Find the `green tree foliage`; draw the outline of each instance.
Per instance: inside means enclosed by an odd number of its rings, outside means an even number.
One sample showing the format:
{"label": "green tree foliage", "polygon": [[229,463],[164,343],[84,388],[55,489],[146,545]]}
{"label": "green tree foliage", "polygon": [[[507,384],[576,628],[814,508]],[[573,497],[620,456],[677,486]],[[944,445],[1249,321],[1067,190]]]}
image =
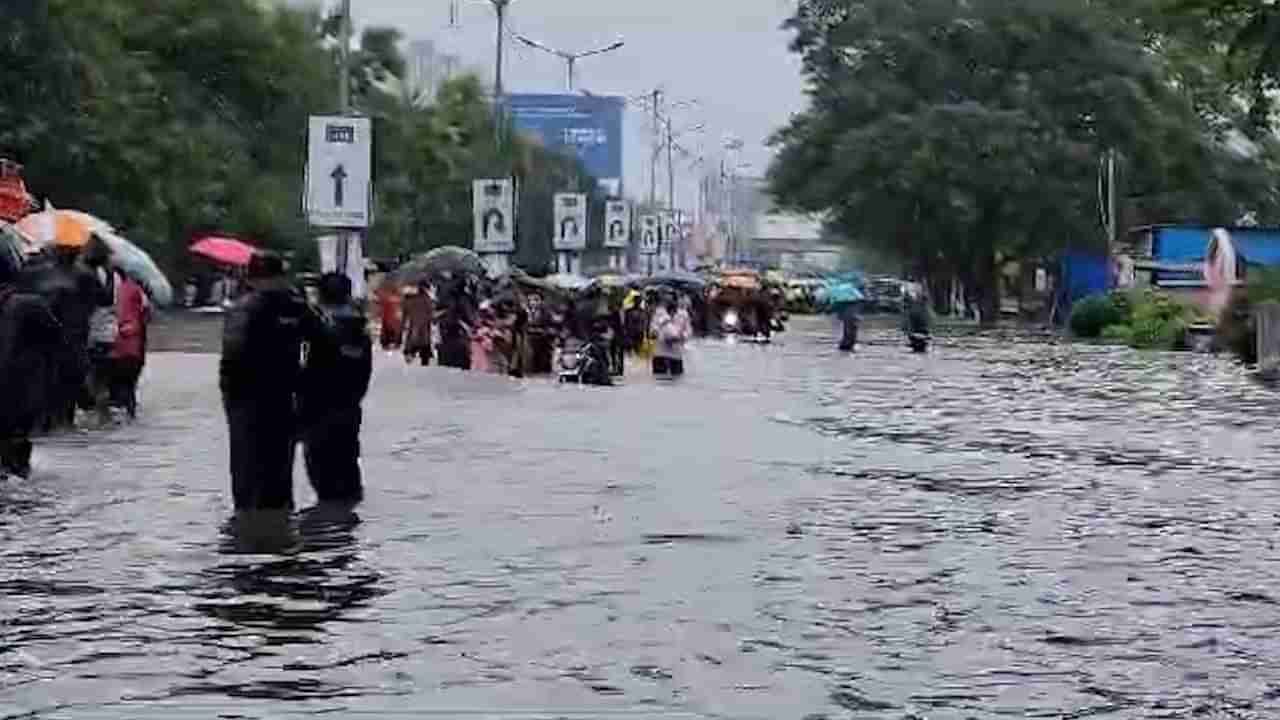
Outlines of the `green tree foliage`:
{"label": "green tree foliage", "polygon": [[1101,245],[1097,200],[1098,161],[1105,149],[1119,149],[1129,183],[1157,209],[1173,206],[1190,215],[1209,210],[1235,219],[1244,208],[1256,209],[1268,193],[1228,194],[1217,181],[1259,161],[1225,149],[1225,137],[1197,113],[1195,105],[1175,88],[1160,56],[1150,51],[1143,25],[1117,7],[1133,3],[1083,3],[1073,0],[803,0],[789,24],[809,83],[810,107],[774,136],[778,154],[769,175],[774,195],[798,210],[827,211],[838,230],[863,245],[899,253],[925,275],[957,276],[979,296],[985,320],[995,319],[998,295],[996,267],[1005,260],[1047,258],[1067,246]]}
{"label": "green tree foliage", "polygon": [[[81,209],[106,218],[148,249],[172,272],[188,264],[186,248],[193,236],[210,231],[237,234],[277,249],[313,256],[312,234],[300,213],[307,115],[337,112],[339,57],[337,24],[313,11],[268,6],[255,0],[93,0],[24,0],[0,6],[0,153],[25,163],[28,186],[60,207]],[[491,104],[479,80],[468,76],[445,84],[436,98],[409,98],[402,80],[406,67],[397,30],[366,28],[350,59],[353,110],[374,118],[376,222],[370,233],[371,255],[396,255],[470,241],[472,178],[516,176],[522,183],[521,258],[536,265],[550,256],[550,219],[539,229],[538,212],[549,212],[551,193],[578,180],[584,188],[594,185],[573,162],[495,128]]]}

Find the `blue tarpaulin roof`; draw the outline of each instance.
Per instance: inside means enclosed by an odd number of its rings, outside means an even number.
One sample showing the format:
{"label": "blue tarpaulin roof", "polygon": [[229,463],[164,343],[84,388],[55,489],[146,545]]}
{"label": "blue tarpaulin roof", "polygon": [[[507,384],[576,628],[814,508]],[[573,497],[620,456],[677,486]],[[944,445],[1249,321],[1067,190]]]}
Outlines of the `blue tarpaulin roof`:
{"label": "blue tarpaulin roof", "polygon": [[[1152,252],[1154,260],[1181,263],[1198,262],[1204,260],[1211,237],[1212,227],[1184,227],[1172,226],[1154,229]],[[1228,228],[1238,255],[1249,263],[1260,265],[1280,265],[1280,228]]]}

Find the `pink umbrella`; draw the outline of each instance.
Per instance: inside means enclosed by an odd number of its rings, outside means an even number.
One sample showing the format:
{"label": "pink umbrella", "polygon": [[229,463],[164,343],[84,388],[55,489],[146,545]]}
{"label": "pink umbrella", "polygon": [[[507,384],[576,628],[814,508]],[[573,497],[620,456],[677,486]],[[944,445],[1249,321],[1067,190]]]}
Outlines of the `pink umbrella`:
{"label": "pink umbrella", "polygon": [[197,241],[189,248],[193,254],[219,264],[237,267],[246,267],[257,250],[251,245],[236,239],[217,236],[208,236]]}

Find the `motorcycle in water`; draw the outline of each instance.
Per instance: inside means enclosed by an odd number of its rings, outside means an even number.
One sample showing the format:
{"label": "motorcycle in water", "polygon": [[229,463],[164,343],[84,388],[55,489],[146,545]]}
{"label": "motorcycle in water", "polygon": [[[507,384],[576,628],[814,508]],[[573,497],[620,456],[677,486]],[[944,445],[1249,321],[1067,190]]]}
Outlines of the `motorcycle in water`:
{"label": "motorcycle in water", "polygon": [[735,336],[745,342],[764,344],[772,343],[772,333],[782,331],[785,327],[776,319],[770,320],[768,327],[763,329],[757,328],[751,319],[743,318],[737,309],[729,308],[721,317],[720,326],[722,334],[729,336]]}
{"label": "motorcycle in water", "polygon": [[608,340],[600,336],[594,336],[588,341],[583,343],[573,351],[562,353],[560,359],[561,371],[558,378],[561,383],[570,383],[582,385],[613,386],[613,380],[610,365]]}

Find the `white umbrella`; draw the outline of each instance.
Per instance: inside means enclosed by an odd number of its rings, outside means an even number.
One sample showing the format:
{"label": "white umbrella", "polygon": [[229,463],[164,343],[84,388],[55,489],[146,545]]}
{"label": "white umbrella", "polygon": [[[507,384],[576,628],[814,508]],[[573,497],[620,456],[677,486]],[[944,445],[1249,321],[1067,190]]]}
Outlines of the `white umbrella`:
{"label": "white umbrella", "polygon": [[147,253],[117,233],[110,224],[94,216],[79,211],[63,211],[82,222],[106,242],[111,251],[113,267],[141,284],[153,301],[160,305],[170,305],[173,299],[173,290],[169,281]]}

